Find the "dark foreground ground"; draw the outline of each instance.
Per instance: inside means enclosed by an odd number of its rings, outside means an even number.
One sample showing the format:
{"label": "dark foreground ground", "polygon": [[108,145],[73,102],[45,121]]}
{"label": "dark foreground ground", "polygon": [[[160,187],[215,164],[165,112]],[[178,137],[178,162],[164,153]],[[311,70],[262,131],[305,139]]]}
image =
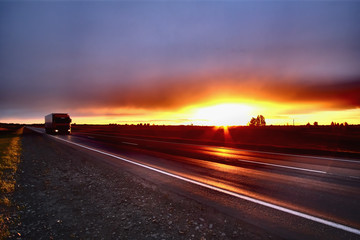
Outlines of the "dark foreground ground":
{"label": "dark foreground ground", "polygon": [[22,146],[21,162],[18,169],[15,192],[13,192],[11,213],[8,222],[10,226],[10,239],[277,239],[277,237],[266,232],[259,228],[247,224],[238,219],[234,219],[200,203],[160,189],[156,186],[122,169],[115,169],[97,160],[95,156],[91,156],[70,146],[59,143],[43,136],[25,129],[21,142]]}

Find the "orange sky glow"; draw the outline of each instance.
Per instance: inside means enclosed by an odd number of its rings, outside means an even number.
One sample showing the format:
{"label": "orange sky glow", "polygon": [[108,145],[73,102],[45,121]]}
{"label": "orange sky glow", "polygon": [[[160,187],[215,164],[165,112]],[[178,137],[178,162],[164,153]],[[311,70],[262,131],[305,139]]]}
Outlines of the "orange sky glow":
{"label": "orange sky glow", "polygon": [[[321,84],[307,83],[300,84],[295,81],[288,80],[280,82],[266,78],[252,78],[239,82],[238,78],[212,81],[210,77],[203,77],[189,76],[182,81],[164,84],[149,83],[125,89],[112,86],[97,90],[98,96],[94,100],[84,95],[74,96],[76,101],[63,104],[55,103],[50,112],[66,112],[70,114],[75,124],[130,124],[147,123],[159,125],[185,125],[226,126],[247,125],[252,117],[263,114],[268,125],[305,125],[316,121],[321,125],[328,125],[332,122],[355,124],[360,124],[359,96],[360,86],[358,82],[337,85],[330,82],[325,82]],[[36,117],[30,118],[0,118],[0,122],[33,123],[43,123],[43,115],[47,115],[49,110],[45,110]],[[90,97],[96,93],[89,93]]]}
{"label": "orange sky glow", "polygon": [[[244,126],[248,125],[251,118],[261,114],[265,116],[267,125],[306,125],[308,122],[312,124],[316,121],[321,125],[329,125],[332,121],[340,123],[346,122],[350,124],[359,124],[360,120],[360,109],[336,110],[321,110],[320,103],[315,110],[316,103],[304,104],[297,104],[291,103],[287,104],[281,103],[276,103],[248,101],[237,101],[233,99],[232,101],[213,100],[205,102],[201,104],[185,106],[177,109],[169,109],[165,110],[159,109],[117,108],[100,108],[77,110],[72,113],[70,108],[64,110],[69,113],[73,119],[73,123],[80,124],[108,124],[112,123],[121,124],[129,124],[148,123],[158,125],[188,125],[213,126],[235,126],[239,125]],[[3,122],[28,123],[42,123],[44,118],[40,117],[27,119],[4,119]],[[293,114],[286,114],[291,111],[298,112]],[[306,109],[312,109],[308,113]]]}
{"label": "orange sky glow", "polygon": [[[78,116],[74,115],[73,122],[80,124],[107,124],[111,123],[124,124],[129,124],[148,123],[158,125],[183,125],[226,126],[234,126],[239,125],[246,126],[249,122],[251,118],[261,114],[265,116],[267,125],[301,125],[306,125],[309,121],[312,125],[315,120],[321,125],[330,125],[331,121],[341,123],[346,122],[350,124],[358,124],[360,121],[360,109],[354,109],[346,110],[324,111],[320,110],[310,113],[287,115],[280,112],[293,107],[298,107],[295,105],[263,104],[227,102],[213,105],[207,104],[192,106],[188,106],[181,109],[177,112],[165,111],[133,110],[136,116],[122,116],[121,114],[113,116],[105,115],[101,115],[101,109],[97,116]],[[129,109],[119,109],[118,112],[129,111]]]}

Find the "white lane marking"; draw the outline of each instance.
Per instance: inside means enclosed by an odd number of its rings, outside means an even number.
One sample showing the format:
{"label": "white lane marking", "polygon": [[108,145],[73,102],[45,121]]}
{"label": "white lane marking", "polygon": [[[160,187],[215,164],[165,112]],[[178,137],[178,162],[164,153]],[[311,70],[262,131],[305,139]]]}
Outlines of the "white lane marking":
{"label": "white lane marking", "polygon": [[356,179],[360,179],[360,177],[356,176],[348,176],[351,178]]}
{"label": "white lane marking", "polygon": [[334,222],[293,210],[280,206],[260,200],[244,195],[237,193],[211,185],[200,182],[184,177],[162,170],[143,164],[109,153],[93,148],[88,147],[71,141],[66,140],[56,136],[48,135],[54,138],[86,149],[106,155],[129,163],[151,170],[181,180],[219,192],[241,199],[280,211],[290,214],[316,222],[335,228],[359,235],[360,235],[360,230],[344,225]]}
{"label": "white lane marking", "polygon": [[137,146],[139,144],[128,142],[121,142],[124,144]]}
{"label": "white lane marking", "polygon": [[280,168],[284,168],[288,169],[304,171],[309,172],[325,174],[329,174],[327,172],[323,171],[310,169],[294,167],[282,165],[267,163],[255,161],[250,161],[241,159],[237,159],[238,161],[243,162],[254,164],[270,166],[272,166]]}
{"label": "white lane marking", "polygon": [[292,154],[282,153],[270,152],[264,151],[250,150],[242,149],[245,151],[253,152],[258,153],[262,153],[276,155],[290,156],[294,157],[307,158],[312,158],[316,159],[327,160],[343,162],[360,163],[360,161],[358,160],[341,159],[339,158],[323,157],[319,156],[305,155]]}

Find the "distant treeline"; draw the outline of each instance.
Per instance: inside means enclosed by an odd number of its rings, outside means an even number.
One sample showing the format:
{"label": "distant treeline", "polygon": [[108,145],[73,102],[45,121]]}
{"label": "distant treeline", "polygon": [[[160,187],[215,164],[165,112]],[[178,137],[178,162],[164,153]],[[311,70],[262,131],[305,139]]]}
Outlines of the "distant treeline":
{"label": "distant treeline", "polygon": [[[208,126],[189,124],[191,125],[170,125],[160,124],[162,125],[146,123],[128,124],[119,124],[115,123],[103,124],[78,124],[74,123],[71,125],[75,127],[78,126],[99,126],[132,127],[154,127],[165,126],[172,127],[170,126],[183,127],[215,127],[213,126]],[[271,127],[305,127],[303,126],[310,127],[341,127],[356,126],[360,126],[360,124],[348,124],[347,122],[341,123],[331,122],[331,124],[329,125],[319,125],[317,121],[313,123],[314,124],[308,123],[305,125],[293,125],[289,124],[283,125],[260,125],[258,126],[270,128]],[[15,128],[23,126],[44,127],[44,123],[23,124],[15,123],[0,123],[0,127],[9,128]],[[258,127],[255,125],[250,126],[248,125],[239,125],[237,126],[228,126],[231,127]]]}

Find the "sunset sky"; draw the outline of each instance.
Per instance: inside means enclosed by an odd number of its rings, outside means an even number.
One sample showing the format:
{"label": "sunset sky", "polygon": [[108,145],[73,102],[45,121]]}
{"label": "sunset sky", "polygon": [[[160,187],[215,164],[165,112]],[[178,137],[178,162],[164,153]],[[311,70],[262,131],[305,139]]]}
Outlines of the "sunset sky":
{"label": "sunset sky", "polygon": [[41,123],[45,115],[52,112],[68,112],[75,123],[131,123],[225,125],[246,125],[254,115],[263,114],[269,124],[302,124],[317,121],[321,124],[329,124],[333,121],[360,125],[360,2],[354,1],[112,1],[0,1],[0,122]]}

